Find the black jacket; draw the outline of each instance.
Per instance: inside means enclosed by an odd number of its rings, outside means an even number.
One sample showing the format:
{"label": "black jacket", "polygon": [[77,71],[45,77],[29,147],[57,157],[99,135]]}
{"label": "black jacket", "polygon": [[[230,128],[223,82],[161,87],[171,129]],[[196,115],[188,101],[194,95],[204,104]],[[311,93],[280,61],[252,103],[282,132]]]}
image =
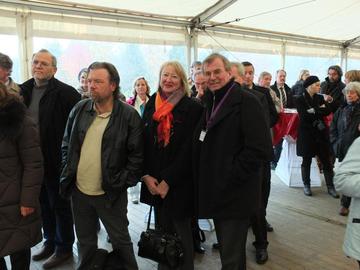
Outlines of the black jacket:
{"label": "black jacket", "polygon": [[[47,88],[39,103],[39,128],[41,147],[44,159],[44,168],[45,184],[51,184],[54,188],[54,190],[58,190],[58,186],[60,173],[61,159],[61,144],[67,119],[70,112],[73,107],[81,98],[80,94],[72,87],[52,77],[49,81]],[[34,83],[34,79],[30,79],[21,85],[20,86],[25,105],[29,107],[31,100]]]}
{"label": "black jacket", "polygon": [[339,107],[343,105],[345,101],[344,96],[342,92],[346,85],[339,78],[339,81],[335,82],[330,82],[329,78],[327,77],[321,84],[321,93],[324,94],[329,95],[333,98],[333,102],[329,104],[330,109],[331,107],[331,112],[335,113]]}
{"label": "black jacket", "polygon": [[[354,106],[350,115],[349,119],[345,120],[343,119],[347,116],[345,114],[345,110],[349,105],[345,104],[340,108],[336,112],[334,115],[333,120],[330,127],[330,142],[333,148],[335,155],[339,160],[341,162],[344,158],[349,148],[355,139],[360,136],[360,132],[358,128],[360,124],[360,103],[354,104]],[[349,122],[345,127],[345,121]]]}
{"label": "black jacket", "polygon": [[306,90],[303,85],[304,81],[303,80],[299,80],[292,86],[291,91],[293,96],[296,97],[301,96]]}
{"label": "black jacket", "polygon": [[[331,110],[328,104],[324,100],[323,95],[315,94],[312,99],[306,90],[303,94],[296,99],[297,110],[300,118],[298,130],[297,147],[297,155],[304,157],[312,157],[316,155],[321,147],[330,147],[329,142],[328,129],[323,121],[323,117],[330,114]],[[313,108],[315,113],[310,113],[306,110]],[[318,127],[323,128],[321,131]]]}
{"label": "black jacket", "polygon": [[270,161],[271,157],[268,150],[271,146],[271,142],[269,128],[266,122],[262,107],[258,99],[252,94],[247,91],[242,91],[238,83],[231,90],[232,80],[226,85],[215,92],[215,103],[217,103],[223,94],[230,91],[221,108],[209,127],[203,141],[199,140],[201,131],[206,129],[206,115],[211,112],[213,101],[213,93],[209,91],[205,94],[205,110],[194,134],[193,165],[195,175],[197,182],[197,205],[199,218],[248,218],[257,210],[260,202],[260,174],[259,169],[264,161]]}
{"label": "black jacket", "polygon": [[[295,108],[295,105],[292,92],[290,88],[287,84],[284,84],[284,88],[287,98],[287,100],[285,108]],[[275,82],[274,84],[269,87],[273,90],[274,90],[278,98],[280,98],[280,94],[278,89],[277,87],[277,83]]]}
{"label": "black jacket", "polygon": [[[102,165],[102,188],[110,202],[117,199],[121,192],[125,191],[127,187],[136,185],[141,176],[143,161],[143,129],[141,119],[135,109],[129,105],[118,100],[114,100],[113,110],[103,135],[102,140],[101,167]],[[86,99],[78,103],[71,112],[69,118],[65,131],[62,144],[62,171],[60,181],[60,194],[65,198],[69,198],[75,185],[77,169],[81,151],[82,144],[88,129],[96,116],[92,99]]]}
{"label": "black jacket", "polygon": [[267,103],[268,110],[266,112],[267,116],[269,119],[269,125],[271,129],[277,122],[279,117],[275,106],[270,93],[270,90],[268,89],[254,84],[253,86],[253,90],[257,91],[265,95]]}
{"label": "black jacket", "polygon": [[203,108],[199,103],[188,97],[184,96],[173,109],[173,129],[169,144],[165,147],[159,147],[156,141],[158,121],[154,121],[152,117],[155,111],[155,102],[156,92],[148,102],[145,108],[143,119],[145,126],[145,152],[144,173],[155,177],[158,181],[165,180],[170,187],[167,195],[163,200],[158,196],[152,196],[149,192],[145,184],[142,184],[140,201],[150,205],[163,205],[167,214],[174,217],[190,217],[194,215],[194,184],[191,166],[191,145],[193,132],[201,115]]}

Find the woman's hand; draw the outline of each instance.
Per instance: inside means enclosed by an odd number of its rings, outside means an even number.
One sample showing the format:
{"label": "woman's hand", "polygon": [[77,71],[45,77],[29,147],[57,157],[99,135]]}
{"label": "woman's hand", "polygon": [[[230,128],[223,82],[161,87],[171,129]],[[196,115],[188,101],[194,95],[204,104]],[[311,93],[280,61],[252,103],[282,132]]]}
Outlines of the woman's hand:
{"label": "woman's hand", "polygon": [[30,207],[20,206],[20,211],[22,216],[25,217],[31,214],[35,211],[35,208]]}
{"label": "woman's hand", "polygon": [[166,182],[165,180],[164,181],[163,179],[157,187],[158,193],[161,197],[163,199],[165,198],[169,190],[169,186]]}
{"label": "woman's hand", "polygon": [[158,187],[159,183],[158,183],[157,179],[149,175],[145,175],[147,176],[142,177],[142,179],[146,185],[149,191],[152,195],[158,195]]}

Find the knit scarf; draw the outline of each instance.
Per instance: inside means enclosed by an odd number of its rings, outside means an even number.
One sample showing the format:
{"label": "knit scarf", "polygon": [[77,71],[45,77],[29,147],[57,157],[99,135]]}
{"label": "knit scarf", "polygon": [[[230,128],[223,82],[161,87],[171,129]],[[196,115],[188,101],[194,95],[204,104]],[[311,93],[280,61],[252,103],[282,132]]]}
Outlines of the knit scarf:
{"label": "knit scarf", "polygon": [[157,129],[157,136],[158,144],[165,147],[169,144],[170,140],[171,130],[173,126],[173,116],[172,111],[173,109],[181,99],[184,95],[183,90],[177,90],[173,93],[166,99],[162,97],[160,91],[157,92],[155,102],[155,111],[153,115],[153,119],[159,123]]}

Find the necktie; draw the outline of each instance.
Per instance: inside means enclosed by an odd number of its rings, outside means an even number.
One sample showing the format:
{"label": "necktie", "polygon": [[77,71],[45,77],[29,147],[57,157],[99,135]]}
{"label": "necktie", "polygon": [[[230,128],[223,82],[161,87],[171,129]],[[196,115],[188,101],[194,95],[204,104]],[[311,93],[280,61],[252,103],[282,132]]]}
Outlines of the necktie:
{"label": "necktie", "polygon": [[286,95],[285,91],[283,87],[278,88],[280,89],[281,93],[281,99],[283,107],[284,109],[286,106]]}

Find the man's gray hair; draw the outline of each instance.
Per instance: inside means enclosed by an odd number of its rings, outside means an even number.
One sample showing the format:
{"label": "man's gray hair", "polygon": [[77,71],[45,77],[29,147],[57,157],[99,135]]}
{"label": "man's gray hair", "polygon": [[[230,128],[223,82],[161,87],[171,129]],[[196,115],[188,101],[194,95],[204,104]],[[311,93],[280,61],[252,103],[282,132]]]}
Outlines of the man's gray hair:
{"label": "man's gray hair", "polygon": [[350,82],[350,83],[346,85],[346,86],[343,90],[344,95],[346,95],[347,92],[351,91],[355,91],[360,99],[360,82]]}
{"label": "man's gray hair", "polygon": [[245,74],[245,72],[244,65],[242,63],[238,62],[231,62],[231,67],[235,66],[239,75],[242,76],[246,75]]}
{"label": "man's gray hair", "polygon": [[0,67],[4,68],[4,69],[8,70],[12,69],[13,63],[9,56],[2,53],[0,53]]}
{"label": "man's gray hair", "polygon": [[46,49],[40,49],[39,51],[33,54],[33,59],[35,55],[39,53],[47,53],[51,56],[52,62],[52,66],[56,68],[57,66],[57,60],[56,58],[51,52]]}

